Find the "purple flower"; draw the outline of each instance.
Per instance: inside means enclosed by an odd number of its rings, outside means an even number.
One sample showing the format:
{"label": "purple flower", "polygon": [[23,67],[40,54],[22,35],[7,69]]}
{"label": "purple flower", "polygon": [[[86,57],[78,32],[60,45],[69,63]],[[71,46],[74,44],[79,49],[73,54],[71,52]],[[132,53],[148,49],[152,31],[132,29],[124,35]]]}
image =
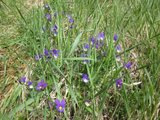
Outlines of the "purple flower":
{"label": "purple flower", "polygon": [[117,79],[116,82],[116,86],[117,88],[121,88],[123,83],[122,80],[123,79]]}
{"label": "purple flower", "polygon": [[69,21],[70,23],[74,23],[74,22],[73,18],[70,18]]}
{"label": "purple flower", "polygon": [[50,51],[52,52],[51,53],[54,58],[57,59],[59,55],[60,50],[54,49]]}
{"label": "purple flower", "polygon": [[89,79],[87,74],[82,74],[82,79],[85,83],[89,82]]}
{"label": "purple flower", "polygon": [[114,34],[114,41],[116,42],[118,39],[118,35],[116,34]]}
{"label": "purple flower", "polygon": [[52,19],[51,14],[47,13],[49,14],[45,14],[46,19],[51,22]]}
{"label": "purple flower", "polygon": [[122,49],[120,45],[117,45],[116,48],[116,50],[118,53],[121,52]]}
{"label": "purple flower", "polygon": [[89,44],[86,43],[83,47],[83,50],[86,51],[89,49]]}
{"label": "purple flower", "polygon": [[44,3],[44,8],[48,10],[50,10],[50,8],[47,2],[45,5]]}
{"label": "purple flower", "polygon": [[92,37],[88,40],[90,40],[92,47],[94,45],[96,41],[94,37]]}
{"label": "purple flower", "polygon": [[47,82],[46,84],[44,80],[40,80],[42,81],[38,82],[36,89],[36,90],[41,91],[39,90],[44,90],[47,86]]}
{"label": "purple flower", "polygon": [[56,24],[52,27],[51,28],[51,32],[55,35],[53,36],[57,36],[58,32],[57,33],[58,27]]}
{"label": "purple flower", "polygon": [[124,67],[127,69],[131,69],[132,64],[133,63],[129,61],[128,63],[124,64]]}
{"label": "purple flower", "polygon": [[104,32],[100,32],[97,37],[98,40],[104,40],[105,36]]}
{"label": "purple flower", "polygon": [[19,81],[21,83],[25,83],[26,81],[26,77],[22,77]]}
{"label": "purple flower", "polygon": [[32,81],[28,81],[27,84],[29,88],[33,88],[33,82]]}
{"label": "purple flower", "polygon": [[53,31],[58,29],[58,26],[55,24],[51,29],[52,33]]}
{"label": "purple flower", "polygon": [[97,42],[95,47],[97,48],[95,49],[99,49],[100,47],[98,42]]}
{"label": "purple flower", "polygon": [[72,18],[73,17],[69,15],[67,16],[70,23],[74,23],[74,19]]}
{"label": "purple flower", "polygon": [[63,98],[61,101],[57,99],[55,100],[56,108],[58,111],[58,112],[62,112],[60,113],[64,112],[64,111],[66,104],[65,100]]}
{"label": "purple flower", "polygon": [[35,54],[35,59],[36,61],[40,60],[43,56],[41,54],[37,54],[36,56]]}
{"label": "purple flower", "polygon": [[33,84],[33,82],[32,81],[28,81],[27,84],[29,86]]}
{"label": "purple flower", "polygon": [[44,49],[44,55],[47,57],[49,57],[49,51],[46,49]]}

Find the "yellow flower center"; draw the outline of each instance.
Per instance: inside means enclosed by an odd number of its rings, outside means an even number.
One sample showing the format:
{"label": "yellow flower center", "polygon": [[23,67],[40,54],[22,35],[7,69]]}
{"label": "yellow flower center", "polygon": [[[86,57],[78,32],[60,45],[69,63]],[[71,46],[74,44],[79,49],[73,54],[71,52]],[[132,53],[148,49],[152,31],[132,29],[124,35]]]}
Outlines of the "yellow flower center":
{"label": "yellow flower center", "polygon": [[60,106],[59,109],[60,110],[64,109]]}

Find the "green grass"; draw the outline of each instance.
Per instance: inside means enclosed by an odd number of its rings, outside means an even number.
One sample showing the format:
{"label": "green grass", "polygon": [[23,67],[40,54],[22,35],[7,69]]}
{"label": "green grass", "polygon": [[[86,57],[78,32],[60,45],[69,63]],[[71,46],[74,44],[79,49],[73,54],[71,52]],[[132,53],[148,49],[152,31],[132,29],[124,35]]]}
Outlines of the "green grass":
{"label": "green grass", "polygon": [[[3,54],[0,55],[1,65],[0,93],[4,96],[0,103],[0,118],[4,119],[41,119],[48,120],[57,118],[62,119],[71,119],[80,120],[86,119],[90,120],[113,119],[128,119],[135,120],[147,119],[156,120],[160,119],[159,107],[160,96],[159,92],[160,68],[159,62],[160,58],[160,15],[159,0],[138,0],[134,1],[108,0],[64,0],[48,1],[51,8],[51,13],[58,12],[57,18],[53,17],[51,22],[47,22],[44,16],[46,12],[43,8],[43,6],[33,7],[29,10],[23,0],[16,0],[15,2],[9,0],[0,2],[0,31],[2,31],[0,35],[0,48]],[[90,37],[95,36],[100,32],[105,32],[105,37],[104,41],[108,48],[104,47],[99,50],[93,49],[88,50],[86,58],[90,63],[86,65],[82,64],[83,58],[81,56],[83,49],[82,45],[87,42]],[[34,88],[40,80],[44,79],[48,85],[44,91],[38,92],[34,89],[28,89],[26,85],[22,85],[17,82],[22,76],[26,76],[29,80],[33,81]],[[58,59],[51,58],[49,61],[45,58],[38,61],[34,61],[34,56],[39,53],[43,53],[44,48],[51,49],[55,48],[61,51]],[[53,102],[56,98],[60,99],[64,98],[66,101],[65,113],[58,113],[54,105],[48,108],[48,101]],[[74,19],[74,24],[76,27],[68,30],[69,24],[66,14],[71,15]],[[50,31],[50,27],[56,23],[58,27],[58,34],[55,38]],[[121,89],[117,89],[114,81],[120,77],[123,81],[123,85]],[[90,81],[86,84],[83,82],[81,77],[82,73],[88,73]],[[133,61],[132,68],[128,70],[124,69],[123,62]],[[114,50],[117,44],[122,45],[122,52],[118,53]],[[115,32],[118,36],[118,40],[115,44],[113,38]],[[107,53],[105,57],[98,58],[104,50]],[[120,55],[122,59],[120,62],[116,61],[115,56]],[[47,29],[46,32],[42,32],[42,27],[45,25]],[[90,101],[89,106],[85,104],[86,99]],[[7,87],[12,84],[11,88],[7,91]],[[134,84],[141,82],[138,86]],[[10,73],[11,69],[15,73]]]}

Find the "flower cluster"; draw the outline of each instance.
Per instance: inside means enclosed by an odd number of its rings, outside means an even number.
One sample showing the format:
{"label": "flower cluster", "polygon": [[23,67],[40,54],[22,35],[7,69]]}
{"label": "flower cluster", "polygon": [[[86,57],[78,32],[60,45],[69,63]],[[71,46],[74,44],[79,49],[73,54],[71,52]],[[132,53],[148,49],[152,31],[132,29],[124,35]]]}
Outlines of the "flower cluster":
{"label": "flower cluster", "polygon": [[100,32],[97,36],[96,38],[92,37],[91,36],[90,41],[93,47],[94,45],[96,49],[99,49],[104,46],[104,42],[105,36],[104,32]]}
{"label": "flower cluster", "polygon": [[[47,22],[45,26],[44,24],[42,28],[43,32],[46,32],[46,30],[49,30],[50,32],[53,36],[57,36],[58,34],[58,27],[56,23],[53,25],[51,24],[54,20],[52,16],[52,11],[49,5],[46,3],[45,5],[44,3],[45,17]],[[58,14],[57,12],[54,12],[53,16],[56,18],[57,18]]]}
{"label": "flower cluster", "polygon": [[[92,77],[92,71],[90,75],[87,68],[87,71],[86,69],[88,66],[97,63],[98,63],[98,65],[96,64],[97,66],[102,62],[100,61],[105,59],[108,53],[107,51],[108,47],[108,45],[106,41],[106,36],[104,31],[100,31],[98,34],[90,36],[89,40],[84,42],[78,46],[78,52],[79,52],[77,56],[80,56],[83,64],[81,64],[82,68],[77,72],[80,74],[78,78],[80,78],[79,80],[84,83],[87,88],[90,82],[92,83],[93,78]],[[48,49],[47,50],[48,46],[55,48],[56,47],[51,45],[58,45],[53,43],[57,43],[57,38],[59,41],[59,37],[55,37],[60,34],[58,33],[61,29],[60,28],[61,25],[56,23],[53,18],[57,18],[58,14],[56,11],[53,15],[50,7],[47,3],[44,6],[45,11],[45,15],[44,17],[46,25],[42,27],[43,32],[48,32],[50,33],[46,36],[50,39],[51,37],[52,44],[43,45],[45,46],[45,47],[42,53],[39,53],[34,56],[35,60],[37,61],[41,59],[49,60],[50,59],[58,59],[58,58],[60,54],[60,50],[56,49]],[[21,84],[25,84],[30,88],[36,89],[37,93],[45,93],[40,91],[47,89],[48,91],[49,87],[49,86],[45,80],[41,80],[37,83],[32,84],[34,83],[32,81],[28,81],[26,77],[22,77],[19,81]],[[122,46],[119,42],[119,38],[117,34],[114,34],[111,43],[113,42],[114,46],[114,51],[116,58],[117,62],[120,62],[121,60]],[[66,103],[65,99],[59,100],[61,99],[56,99],[54,102],[56,108],[58,112],[62,113],[65,111]],[[71,29],[75,23],[75,21],[71,15],[67,15],[64,17],[68,17],[66,19],[68,18],[68,24]],[[118,89],[122,89],[123,82],[122,78],[118,77],[119,78],[115,80],[115,84]],[[131,69],[132,64],[131,60],[127,62],[123,62],[123,67],[128,70]],[[91,102],[91,101],[87,100],[89,101],[85,101],[86,106],[90,106]],[[93,62],[88,58],[92,58],[91,57],[97,59]],[[53,101],[48,104],[53,105]],[[47,43],[49,43],[48,40]],[[63,47],[63,46],[64,45],[60,46]],[[62,70],[63,72],[63,67]]]}
{"label": "flower cluster", "polygon": [[46,12],[45,17],[47,20],[47,21],[51,22],[52,21],[52,17],[50,11],[51,13],[50,8],[50,6],[46,3],[45,5],[44,3],[44,8]]}
{"label": "flower cluster", "polygon": [[55,57],[53,58],[57,59],[58,58],[60,50],[54,49],[50,50],[46,49],[45,48],[43,54],[39,54],[35,55],[35,60],[37,60],[37,61],[41,59],[42,57],[43,59],[43,56],[47,58]]}
{"label": "flower cluster", "polygon": [[74,26],[74,20],[72,16],[71,15],[67,15],[68,20],[70,25],[69,27],[71,30]]}
{"label": "flower cluster", "polygon": [[[122,49],[120,44],[117,44],[118,40],[118,35],[116,34],[115,33],[113,38],[116,45],[115,48],[117,53],[123,52],[122,51]],[[128,70],[129,68],[130,70],[132,66],[132,62],[130,61],[126,62],[128,63],[123,63],[123,67]],[[117,79],[116,82],[116,86],[117,88],[121,88],[123,83],[122,79]],[[122,63],[123,62],[120,55],[117,54],[116,57],[116,61]]]}
{"label": "flower cluster", "polygon": [[[97,58],[101,56],[100,55],[104,57],[105,55],[106,57],[106,51],[105,51],[107,47],[104,46],[106,45],[104,39],[105,41],[105,33],[103,32],[99,32],[96,36],[96,37],[93,36],[89,38],[89,41],[84,43],[83,45],[82,43],[82,50],[81,50],[83,53],[81,55],[82,58],[84,58],[82,61],[83,64],[87,64],[90,63],[90,59],[89,61],[88,56],[89,58],[94,50],[92,49],[95,49],[96,50],[98,54],[97,53]],[[82,75],[82,80],[84,83],[88,83],[89,81],[89,79],[88,74],[84,73]]]}
{"label": "flower cluster", "polygon": [[[61,100],[57,99],[55,101],[56,108],[58,111],[59,112],[64,112],[64,111],[66,104],[65,100],[64,99],[60,101]],[[37,91],[41,91],[45,89],[48,85],[44,80],[42,80],[38,82],[36,88]],[[30,88],[33,88],[33,82],[29,81],[26,81],[26,77],[23,77],[18,81],[22,84],[28,84],[26,85]],[[49,104],[52,105],[52,102]]]}
{"label": "flower cluster", "polygon": [[[104,43],[105,36],[104,32],[100,32],[97,36],[98,37],[90,37],[88,42],[87,42],[82,45],[83,53],[82,52],[81,57],[85,57],[83,58],[88,57],[89,57],[91,53],[89,55],[88,51],[92,49],[96,49],[98,53],[99,51],[100,53],[100,55],[105,56],[106,53],[107,52],[102,50],[106,50],[107,47],[105,47],[105,41]],[[85,64],[89,63],[89,60],[85,59],[83,61],[84,65]]]}
{"label": "flower cluster", "polygon": [[[30,89],[34,87],[33,84],[33,82],[29,80],[28,81],[26,77],[22,77],[19,81],[19,83],[27,85]],[[47,83],[43,80],[42,80],[39,82],[38,83],[36,87],[37,92],[38,91],[43,90],[47,87]]]}
{"label": "flower cluster", "polygon": [[20,78],[19,83],[27,85],[31,90],[33,87],[33,82],[29,80],[28,81],[26,77],[21,77],[21,80]]}

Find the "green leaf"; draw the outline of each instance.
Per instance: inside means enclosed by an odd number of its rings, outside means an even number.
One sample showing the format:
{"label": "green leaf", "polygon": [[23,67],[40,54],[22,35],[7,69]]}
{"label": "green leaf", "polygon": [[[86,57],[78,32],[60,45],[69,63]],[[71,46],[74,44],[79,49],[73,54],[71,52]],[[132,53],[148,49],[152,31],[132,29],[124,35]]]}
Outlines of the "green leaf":
{"label": "green leaf", "polygon": [[66,60],[72,60],[70,61],[79,60],[93,60],[93,59],[85,57],[74,57],[72,58],[63,58]]}
{"label": "green leaf", "polygon": [[83,33],[80,33],[76,38],[73,44],[72,45],[71,51],[70,52],[68,56],[70,56],[74,51],[77,47],[79,42],[80,42],[80,39]]}
{"label": "green leaf", "polygon": [[0,120],[9,120],[8,116],[9,115],[5,114],[0,113]]}
{"label": "green leaf", "polygon": [[10,117],[14,116],[17,112],[21,111],[27,107],[29,105],[34,102],[34,99],[32,98],[28,99],[27,101],[20,105],[16,107],[10,112],[9,117]]}

